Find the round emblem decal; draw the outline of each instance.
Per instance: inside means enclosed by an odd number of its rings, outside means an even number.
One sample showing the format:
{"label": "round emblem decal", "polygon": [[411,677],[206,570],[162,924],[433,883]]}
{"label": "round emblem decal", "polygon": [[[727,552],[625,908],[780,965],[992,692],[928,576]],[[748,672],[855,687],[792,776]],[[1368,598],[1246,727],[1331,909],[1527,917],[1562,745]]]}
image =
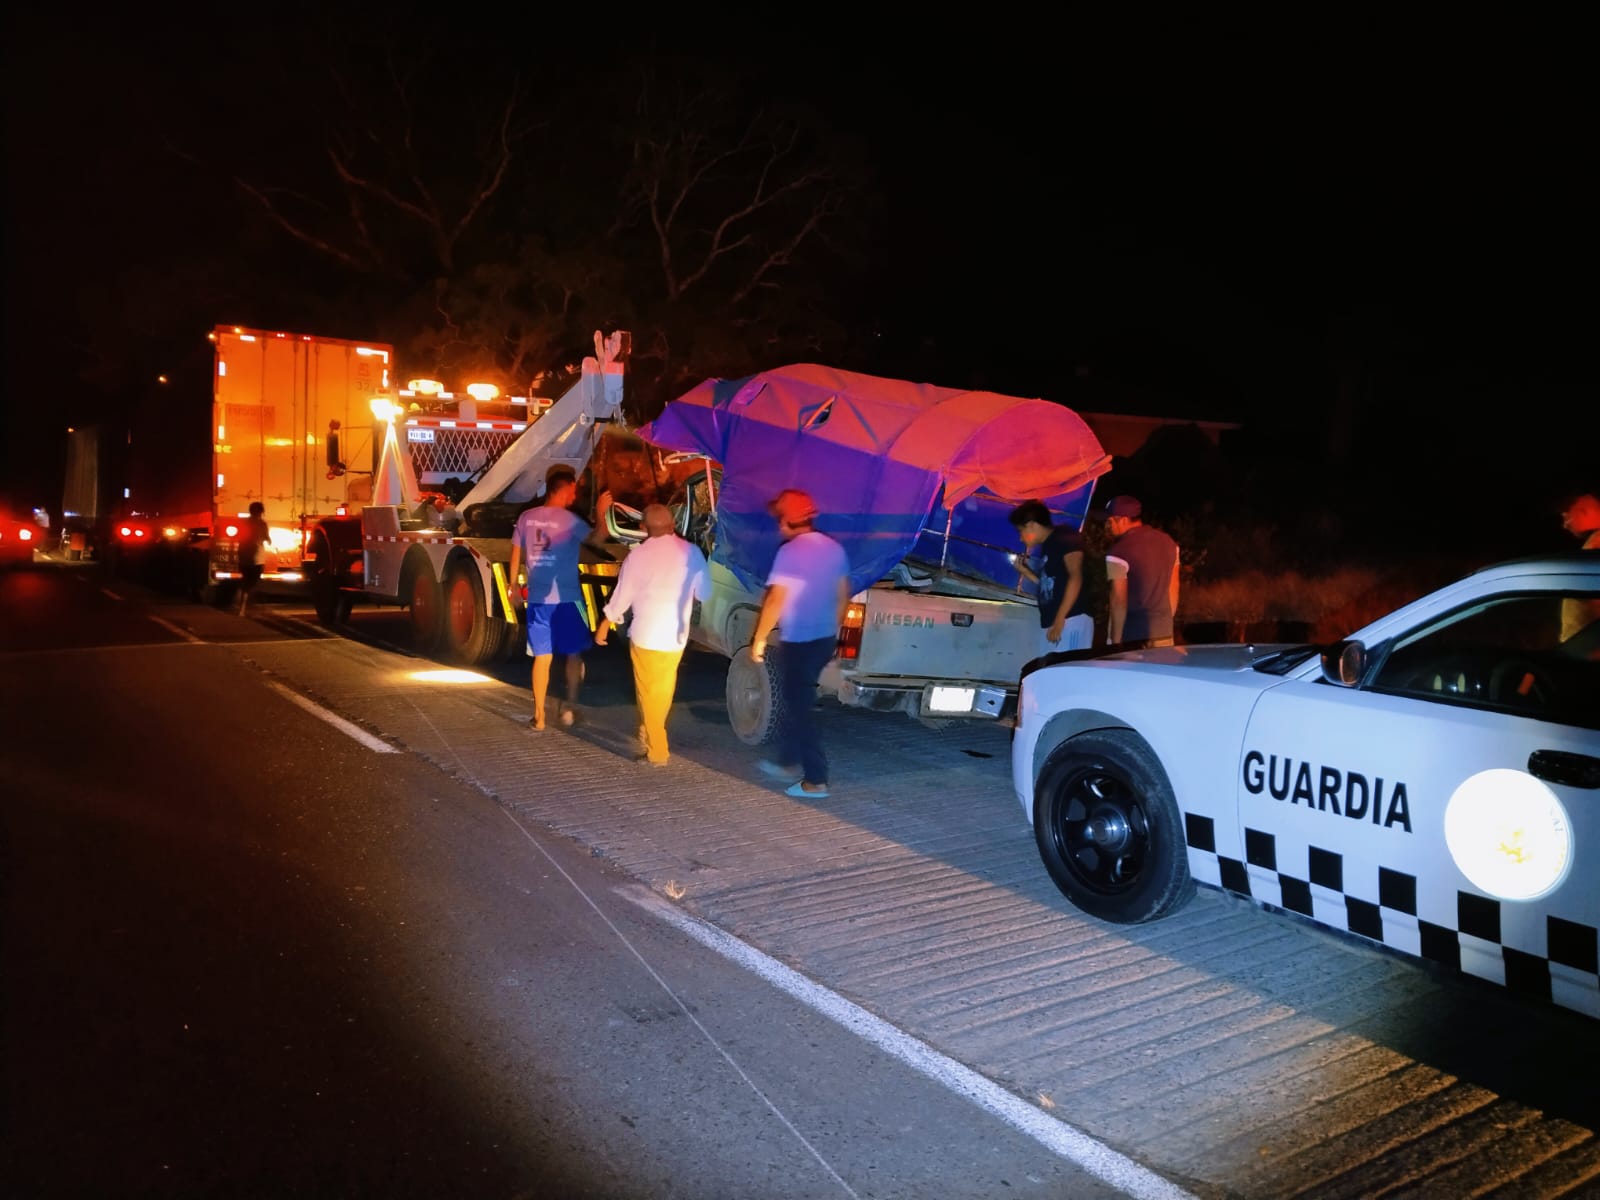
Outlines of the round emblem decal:
{"label": "round emblem decal", "polygon": [[1463,782],[1452,795],[1445,812],[1445,838],[1454,862],[1473,885],[1495,897],[1516,901],[1531,900],[1546,895],[1564,881],[1572,860],[1572,837],[1569,817],[1557,796],[1543,782],[1521,771],[1499,768],[1478,773]]}

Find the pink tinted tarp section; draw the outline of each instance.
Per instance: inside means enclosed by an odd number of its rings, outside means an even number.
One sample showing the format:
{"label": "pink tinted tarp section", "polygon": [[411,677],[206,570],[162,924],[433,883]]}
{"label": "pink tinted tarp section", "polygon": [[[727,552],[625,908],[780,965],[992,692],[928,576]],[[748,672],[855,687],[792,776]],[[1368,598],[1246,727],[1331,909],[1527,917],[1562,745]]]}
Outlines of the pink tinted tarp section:
{"label": "pink tinted tarp section", "polygon": [[1109,471],[1112,461],[1086,423],[1072,410],[1044,400],[1009,397],[990,392],[951,392],[934,408],[919,414],[895,440],[891,453],[897,460],[937,469],[944,479],[945,504],[955,504],[981,489],[1010,500],[1048,499],[1077,489]]}

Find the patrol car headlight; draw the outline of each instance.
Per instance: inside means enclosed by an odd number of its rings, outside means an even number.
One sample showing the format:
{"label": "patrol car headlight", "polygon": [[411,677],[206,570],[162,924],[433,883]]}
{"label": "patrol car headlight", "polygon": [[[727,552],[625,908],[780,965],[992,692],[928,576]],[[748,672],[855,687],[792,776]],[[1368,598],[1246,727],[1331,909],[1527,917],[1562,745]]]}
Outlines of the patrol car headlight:
{"label": "patrol car headlight", "polygon": [[1564,881],[1572,862],[1572,832],[1568,815],[1558,797],[1543,782],[1520,770],[1497,768],[1478,773],[1463,782],[1449,800],[1445,812],[1445,839],[1453,860],[1472,885],[1497,898],[1515,901],[1534,900],[1550,893]]}

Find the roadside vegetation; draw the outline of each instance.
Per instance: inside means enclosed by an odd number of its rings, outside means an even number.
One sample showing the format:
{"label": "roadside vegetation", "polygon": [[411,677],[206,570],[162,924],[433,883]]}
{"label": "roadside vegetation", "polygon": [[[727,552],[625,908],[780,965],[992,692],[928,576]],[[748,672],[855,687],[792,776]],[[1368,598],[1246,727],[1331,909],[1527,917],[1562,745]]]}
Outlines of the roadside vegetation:
{"label": "roadside vegetation", "polygon": [[[1480,566],[1519,556],[1571,550],[1571,538],[1559,527],[1558,502],[1572,481],[1553,475],[1546,490],[1501,494],[1485,481],[1494,479],[1492,461],[1463,472],[1464,485],[1445,486],[1436,474],[1394,450],[1382,461],[1374,450],[1362,450],[1364,474],[1327,458],[1313,440],[1268,455],[1253,447],[1242,453],[1214,444],[1192,427],[1173,425],[1157,431],[1136,454],[1121,460],[1096,486],[1097,506],[1124,492],[1142,499],[1146,522],[1170,533],[1181,546],[1182,578],[1177,624],[1183,642],[1332,641]],[[1106,605],[1103,528],[1093,517],[1085,523],[1090,598],[1103,636]]]}

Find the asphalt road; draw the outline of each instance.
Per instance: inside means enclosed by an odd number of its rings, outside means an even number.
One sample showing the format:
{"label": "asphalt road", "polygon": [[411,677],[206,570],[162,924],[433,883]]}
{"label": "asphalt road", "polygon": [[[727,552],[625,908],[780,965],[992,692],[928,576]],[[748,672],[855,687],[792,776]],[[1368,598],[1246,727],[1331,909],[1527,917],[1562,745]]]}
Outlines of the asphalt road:
{"label": "asphalt road", "polygon": [[[386,992],[371,1005],[424,1051],[459,1063],[464,1111],[495,1115],[496,1064],[518,1089],[536,1076],[527,1018],[474,1060],[454,1031],[492,1029],[503,971],[491,952],[517,939],[495,922],[530,920],[491,869],[466,868],[458,886],[433,888],[457,825],[545,849],[604,871],[583,887],[620,930],[639,922],[662,938],[658,971],[680,997],[748,950],[740,969],[790,999],[748,997],[714,1010],[761,1013],[755,1029],[710,1028],[742,1067],[757,1042],[774,1045],[771,1074],[745,1071],[766,1094],[812,1098],[778,1108],[811,1145],[840,1136],[822,1156],[857,1195],[1095,1195],[1079,1172],[1107,1147],[1191,1196],[1591,1196],[1600,1178],[1600,1025],[1205,891],[1174,918],[1145,927],[1111,927],[1078,915],[1049,885],[1005,778],[1005,730],[969,723],[932,731],[902,717],[820,708],[839,786],[825,804],[791,802],[753,772],[754,752],[733,740],[722,708],[720,663],[687,658],[673,718],[674,762],[664,772],[633,766],[625,647],[591,656],[583,719],[572,731],[527,732],[526,664],[514,660],[462,681],[406,655],[404,615],[365,607],[334,637],[294,602],[253,603],[249,620],[114,584],[103,593],[80,578],[96,607],[65,644],[50,604],[23,611],[0,591],[0,683],[23,669],[82,717],[88,688],[117,684],[95,713],[141,707],[140,683],[108,667],[121,656],[160,653],[161,673],[192,656],[231,662],[260,684],[244,721],[347,723],[330,744],[300,725],[276,752],[280,794],[262,812],[297,811],[314,827],[347,823],[324,874],[301,871],[289,897],[333,895],[345,874],[366,872],[379,923],[355,926],[355,946],[414,946],[428,970],[467,972],[465,982],[428,991],[426,973],[384,975]],[[735,1120],[702,1130],[703,1114],[671,1129],[701,1163],[693,1181],[632,1174],[614,1195],[829,1194],[805,1171],[774,1170],[794,1192],[768,1189],[737,1161],[748,1129]],[[646,1156],[646,1134],[603,1130],[617,1110],[603,1091],[578,1093],[579,1145],[620,1145]],[[953,1126],[924,1131],[897,1102],[903,1093],[931,1106],[917,1079],[962,1096]],[[162,648],[101,655],[70,646],[152,640],[151,625],[168,637]],[[999,1167],[945,1139],[967,1126],[1007,1162]],[[871,1049],[831,1047],[807,1014],[821,1014]],[[686,1025],[714,1006],[692,1002],[644,1027]],[[188,718],[238,723],[214,696]],[[1026,1146],[1047,1146],[1054,1173],[1009,1168],[1034,1160]],[[366,807],[391,775],[412,782]],[[152,726],[175,756],[187,735]],[[8,932],[31,906],[7,900]],[[102,778],[117,759],[95,752]],[[1025,1140],[992,1137],[996,1122]],[[582,908],[560,927],[582,930]],[[508,1123],[529,1137],[520,1111]]]}
{"label": "asphalt road", "polygon": [[[118,582],[47,570],[1,578],[0,682],[15,704],[0,764],[5,780],[4,1182],[7,1196],[672,1197],[1112,1196],[1126,1194],[771,981],[690,935],[611,863],[526,821],[418,757],[342,732],[237,653],[272,628],[218,614],[229,636],[199,643]],[[1145,1179],[1135,1165],[1112,1163],[1114,1181]]]}

